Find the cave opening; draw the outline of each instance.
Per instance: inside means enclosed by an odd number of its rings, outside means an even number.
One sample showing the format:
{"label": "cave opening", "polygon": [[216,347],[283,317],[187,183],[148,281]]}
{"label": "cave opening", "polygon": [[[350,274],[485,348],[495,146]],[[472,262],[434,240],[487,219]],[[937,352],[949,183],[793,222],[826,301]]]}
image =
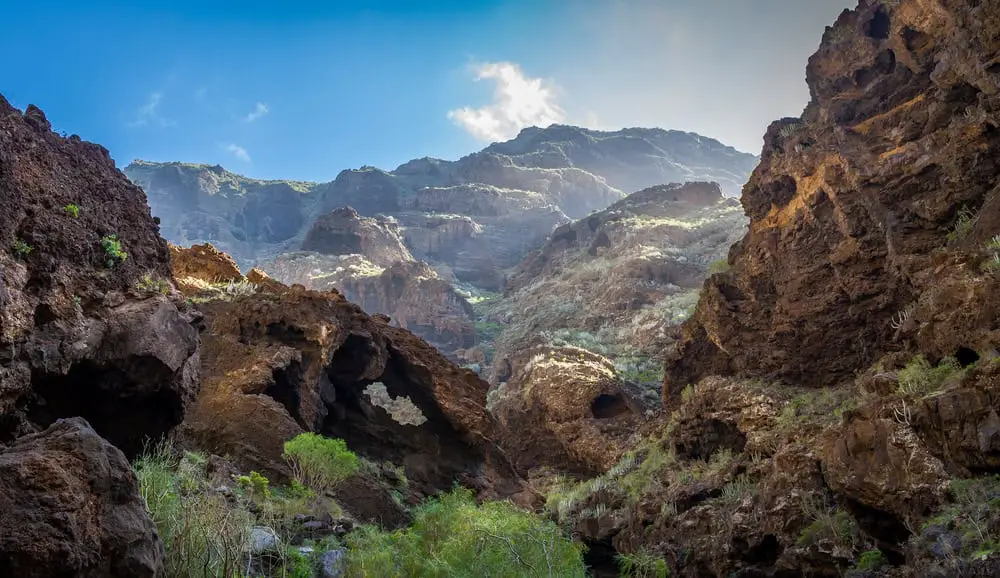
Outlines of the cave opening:
{"label": "cave opening", "polygon": [[293,361],[286,367],[274,369],[272,373],[272,383],[265,388],[264,393],[285,407],[291,417],[304,429],[308,431],[312,429],[309,425],[304,423],[301,413],[301,397],[300,386],[302,382],[301,375],[301,367],[299,361]]}
{"label": "cave opening", "polygon": [[617,578],[620,574],[620,569],[618,565],[618,552],[612,544],[611,537],[603,540],[584,540],[587,548],[584,554],[584,563],[591,572],[591,575],[596,578]]}
{"label": "cave opening", "polygon": [[733,545],[734,551],[742,561],[758,566],[773,566],[784,551],[774,534],[767,534],[761,539],[759,543],[751,545],[749,542],[742,538],[734,538]]}
{"label": "cave opening", "polygon": [[141,454],[147,444],[159,440],[182,421],[184,413],[181,396],[167,388],[149,384],[162,384],[166,381],[148,376],[149,369],[160,366],[156,360],[136,359],[135,365],[144,368],[147,378],[140,384],[119,367],[102,367],[90,361],[84,361],[74,365],[66,375],[41,374],[33,376],[33,394],[26,409],[26,418],[45,428],[62,418],[79,417],[86,419],[96,432],[118,448],[131,460]]}
{"label": "cave opening", "polygon": [[861,529],[875,539],[878,547],[885,555],[890,564],[897,566],[905,562],[904,546],[911,535],[904,522],[897,516],[892,513],[870,507],[850,499],[845,499],[842,505],[853,515]]}
{"label": "cave opening", "polygon": [[620,395],[600,394],[591,402],[591,410],[592,416],[596,419],[611,419],[621,416],[630,412],[630,409],[625,399]]}
{"label": "cave opening", "polygon": [[963,367],[968,367],[976,363],[980,360],[980,355],[973,349],[964,346],[958,348],[954,356],[958,363]]}
{"label": "cave opening", "polygon": [[875,13],[869,22],[866,33],[869,38],[880,40],[888,39],[891,26],[891,21],[889,15],[880,7]]}

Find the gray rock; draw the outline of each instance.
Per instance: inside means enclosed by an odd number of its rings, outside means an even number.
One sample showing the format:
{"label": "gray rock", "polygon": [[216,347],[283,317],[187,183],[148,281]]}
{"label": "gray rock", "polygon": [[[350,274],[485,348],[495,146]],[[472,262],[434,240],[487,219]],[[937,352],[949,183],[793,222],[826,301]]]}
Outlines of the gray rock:
{"label": "gray rock", "polygon": [[320,557],[318,578],[340,578],[345,575],[346,565],[346,550],[342,548],[338,549],[325,551]]}
{"label": "gray rock", "polygon": [[274,530],[265,526],[256,526],[252,528],[249,540],[248,549],[251,554],[258,554],[275,551],[280,548],[281,541]]}

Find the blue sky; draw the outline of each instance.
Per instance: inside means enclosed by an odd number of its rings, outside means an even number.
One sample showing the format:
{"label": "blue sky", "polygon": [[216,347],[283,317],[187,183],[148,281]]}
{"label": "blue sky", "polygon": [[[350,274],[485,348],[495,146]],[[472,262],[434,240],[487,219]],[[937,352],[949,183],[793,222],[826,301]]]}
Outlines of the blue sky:
{"label": "blue sky", "polygon": [[231,170],[262,178],[331,179],[342,169],[368,164],[389,168],[421,155],[455,159],[494,140],[512,137],[523,125],[562,122],[612,130],[626,126],[657,126],[695,131],[756,154],[767,122],[781,116],[798,115],[807,99],[803,70],[823,31],[851,0],[521,0],[259,2],[156,0],[142,2],[33,0],[6,7],[0,26],[0,92],[21,109],[32,103],[44,109],[55,128],[105,145],[121,167],[135,158],[218,163]]}

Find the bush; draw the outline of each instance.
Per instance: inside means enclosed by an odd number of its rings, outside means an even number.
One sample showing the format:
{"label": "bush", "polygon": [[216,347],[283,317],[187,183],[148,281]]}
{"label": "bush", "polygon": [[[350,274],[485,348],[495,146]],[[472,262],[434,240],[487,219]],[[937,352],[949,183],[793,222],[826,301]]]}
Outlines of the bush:
{"label": "bush", "polygon": [[620,576],[624,578],[667,578],[670,573],[668,564],[663,558],[657,557],[647,552],[641,552],[637,554],[618,554],[617,559],[620,570]]}
{"label": "bush", "polygon": [[34,248],[30,245],[20,239],[16,239],[13,244],[12,249],[16,256],[23,258],[32,252]]}
{"label": "bush", "polygon": [[123,262],[127,259],[128,254],[122,250],[122,245],[115,234],[110,234],[103,237],[100,242],[101,247],[105,252],[106,258],[105,265],[110,268],[119,263]]}
{"label": "bush", "polygon": [[299,435],[285,443],[283,456],[290,464],[295,480],[316,492],[323,493],[331,490],[341,482],[355,473],[360,468],[360,459],[349,450],[343,440],[324,437],[314,433],[308,432]]}
{"label": "bush", "polygon": [[863,552],[860,556],[857,563],[854,567],[855,570],[864,571],[872,571],[877,570],[888,563],[883,553],[878,549],[874,549]]}
{"label": "bush", "polygon": [[64,205],[63,210],[65,213],[73,218],[77,218],[79,215],[80,209],[77,205],[73,204],[69,204],[65,206]]}
{"label": "bush", "polygon": [[955,243],[962,240],[970,234],[979,216],[967,207],[963,207],[959,212],[956,222],[954,226],[947,236],[948,243]]}
{"label": "bush", "polygon": [[187,454],[178,461],[169,445],[162,444],[147,450],[135,463],[134,467],[144,501],[165,548],[165,575],[169,577],[214,576],[229,578],[238,575],[242,564],[244,550],[254,519],[246,509],[230,504],[223,495],[205,491],[204,458],[197,454]]}
{"label": "bush", "polygon": [[710,263],[708,269],[709,273],[712,274],[724,273],[730,271],[730,266],[727,259],[720,259]]}
{"label": "bush", "polygon": [[147,273],[138,281],[136,283],[136,287],[139,291],[151,293],[158,293],[164,295],[169,295],[171,291],[171,286],[168,281],[155,277],[151,274]]}
{"label": "bush", "polygon": [[544,576],[555,578],[585,577],[586,571],[581,550],[552,522],[519,509],[508,502],[487,502],[477,507],[472,491],[458,488],[415,508],[413,526],[388,533],[372,526],[365,526],[347,536],[349,576],[374,578],[420,576],[436,577],[457,576],[480,577]]}
{"label": "bush", "polygon": [[937,527],[948,531],[957,537],[953,554],[968,558],[980,558],[1000,552],[1000,535],[997,531],[997,522],[996,513],[1000,508],[1000,476],[986,476],[978,478],[952,480],[949,484],[949,492],[953,498],[953,502],[925,524],[923,528],[925,532],[932,527]]}
{"label": "bush", "polygon": [[922,355],[918,355],[909,362],[904,369],[900,370],[898,374],[899,383],[898,388],[900,394],[908,395],[927,396],[941,391],[951,383],[960,380],[964,375],[964,370],[954,358],[948,357],[943,359],[936,367],[931,365]]}

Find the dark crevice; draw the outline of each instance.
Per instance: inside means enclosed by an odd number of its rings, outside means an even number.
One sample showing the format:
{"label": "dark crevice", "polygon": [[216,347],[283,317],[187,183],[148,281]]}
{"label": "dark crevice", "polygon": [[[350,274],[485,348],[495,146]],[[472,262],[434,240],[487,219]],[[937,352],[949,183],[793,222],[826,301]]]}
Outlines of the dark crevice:
{"label": "dark crevice", "polygon": [[302,378],[301,373],[301,367],[298,361],[293,361],[288,367],[275,369],[272,373],[272,383],[262,392],[284,406],[290,415],[303,429],[308,430],[312,429],[309,425],[304,423],[301,413],[301,400],[300,387]]}
{"label": "dark crevice", "polygon": [[612,544],[612,539],[609,537],[601,541],[584,539],[587,549],[584,555],[584,561],[591,572],[591,576],[598,578],[614,578],[620,575],[617,559],[618,553]]}
{"label": "dark crevice", "polygon": [[166,382],[173,376],[167,374],[162,381],[156,378],[157,368],[162,367],[157,360],[134,359],[133,366],[142,368],[142,382],[137,382],[119,367],[103,368],[87,360],[73,366],[67,375],[33,375],[33,390],[35,394],[28,404],[27,415],[29,420],[43,427],[47,427],[59,419],[79,416],[87,420],[97,433],[119,448],[130,460],[140,454],[147,442],[159,440],[183,419],[182,399],[174,392],[154,386]]}
{"label": "dark crevice", "polygon": [[741,537],[735,537],[732,543],[733,551],[737,558],[745,562],[759,566],[773,566],[784,550],[779,543],[775,535],[771,534],[767,534],[762,538],[760,542],[752,545],[745,539]]}
{"label": "dark crevice", "polygon": [[594,418],[599,419],[609,419],[621,416],[630,412],[630,409],[625,399],[619,395],[601,394],[594,399],[591,404],[591,412]]}
{"label": "dark crevice", "polygon": [[960,347],[956,352],[954,357],[962,367],[968,367],[976,363],[980,360],[980,355],[973,349],[965,347]]}
{"label": "dark crevice", "polygon": [[901,519],[892,513],[870,507],[848,498],[842,498],[841,503],[844,507],[856,520],[860,528],[877,541],[879,546],[891,564],[897,565],[905,562],[904,547],[911,534]]}
{"label": "dark crevice", "polygon": [[880,40],[888,39],[891,25],[891,21],[889,15],[880,7],[875,13],[869,22],[866,33],[869,38]]}

